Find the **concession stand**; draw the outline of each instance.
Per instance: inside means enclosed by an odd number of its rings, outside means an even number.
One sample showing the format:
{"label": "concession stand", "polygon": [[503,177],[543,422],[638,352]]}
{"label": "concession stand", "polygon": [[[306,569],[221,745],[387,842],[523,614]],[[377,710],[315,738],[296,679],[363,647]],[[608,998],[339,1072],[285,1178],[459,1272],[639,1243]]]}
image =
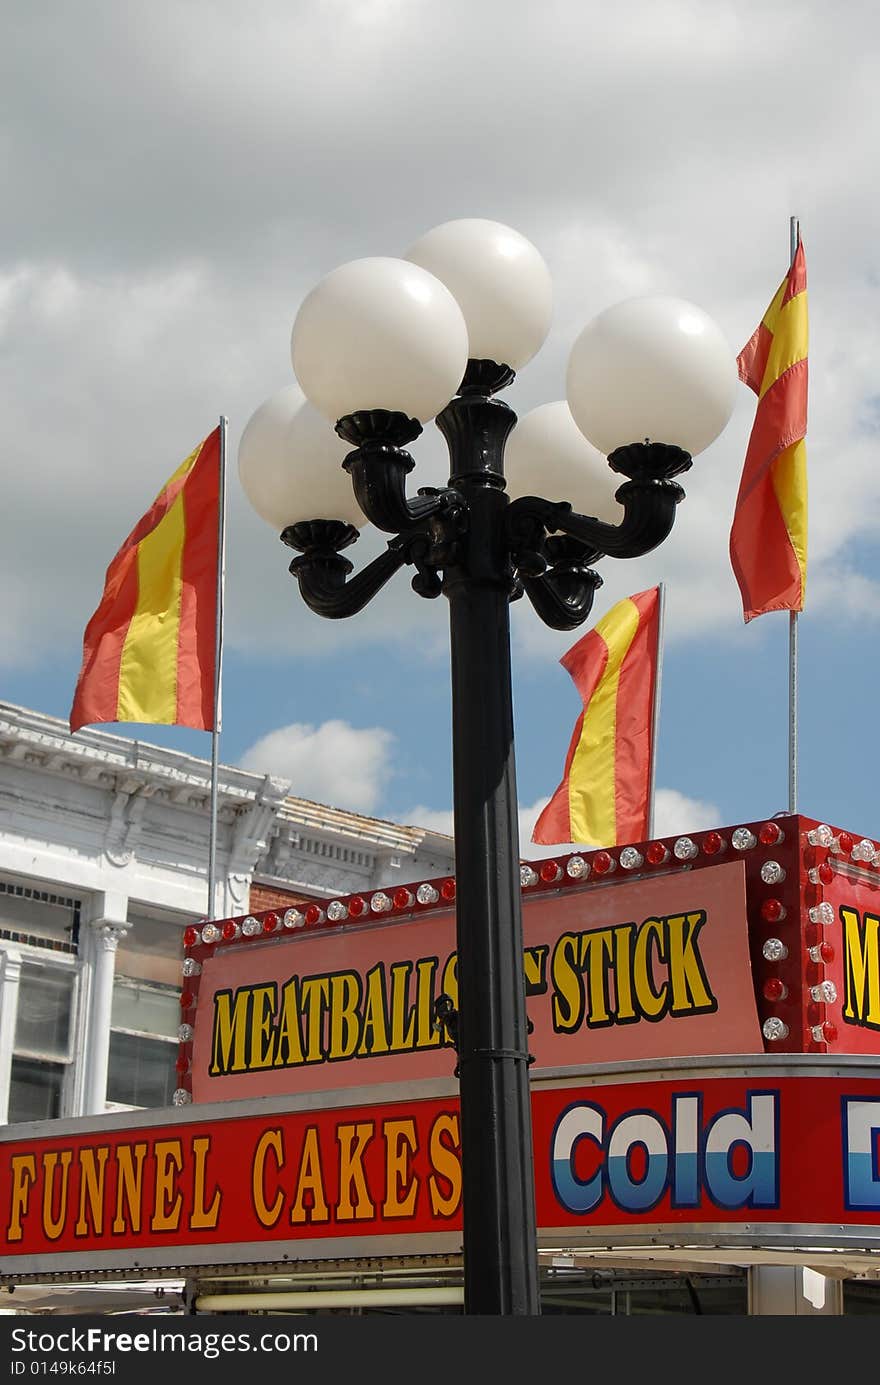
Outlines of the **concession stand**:
{"label": "concession stand", "polygon": [[[880,845],[803,815],[783,814],[769,820],[525,863],[521,875],[542,1313],[689,1312],[832,1314],[880,1310]],[[180,1277],[191,1312],[461,1311],[461,1171],[456,1069],[455,880],[450,877],[206,922],[184,934],[178,1088],[174,1107],[8,1127],[0,1133],[0,1287],[83,1279]]]}

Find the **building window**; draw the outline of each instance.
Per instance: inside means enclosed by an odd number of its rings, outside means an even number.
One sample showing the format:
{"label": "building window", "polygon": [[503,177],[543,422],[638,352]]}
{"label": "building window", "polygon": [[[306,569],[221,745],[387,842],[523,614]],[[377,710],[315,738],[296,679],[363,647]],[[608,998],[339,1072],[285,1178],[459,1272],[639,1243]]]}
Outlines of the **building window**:
{"label": "building window", "polygon": [[56,1119],[60,1116],[63,1082],[66,1070],[62,1065],[52,1064],[15,1055],[12,1061],[10,1079],[9,1112],[9,1123],[15,1123]]}
{"label": "building window", "polygon": [[173,1092],[177,1085],[175,1063],[178,1042],[177,1032],[180,1021],[179,992],[173,987],[149,985],[123,977],[117,977],[114,984],[108,1069],[107,1102],[119,1106],[155,1109],[171,1105]]}
{"label": "building window", "polygon": [[76,954],[80,922],[80,901],[0,879],[0,939]]}
{"label": "building window", "polygon": [[19,987],[14,1046],[10,1077],[9,1122],[16,1122],[56,1118],[63,1113],[64,1082],[72,1062],[72,1027],[74,1003],[74,976],[72,968],[55,967],[38,962],[23,961]]}

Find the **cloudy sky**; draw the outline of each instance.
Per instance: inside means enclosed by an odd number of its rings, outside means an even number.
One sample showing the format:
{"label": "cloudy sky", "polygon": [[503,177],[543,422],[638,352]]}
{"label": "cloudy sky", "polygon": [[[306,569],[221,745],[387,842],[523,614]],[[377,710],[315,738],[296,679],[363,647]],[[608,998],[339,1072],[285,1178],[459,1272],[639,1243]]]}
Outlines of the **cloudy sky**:
{"label": "cloudy sky", "polygon": [[[430,3],[426,0],[151,0],[7,0],[0,57],[4,213],[0,230],[0,405],[5,483],[0,511],[0,698],[66,719],[80,662],[82,637],[115,550],[182,459],[226,414],[230,455],[223,760],[291,778],[293,793],[388,819],[450,829],[449,649],[446,604],[417,599],[404,572],[352,621],[326,623],[305,608],[287,571],[290,554],[246,502],[237,475],[238,438],[257,405],[292,379],[289,332],[300,303],[316,282],[343,261],[401,253],[430,227],[456,217],[485,217],[514,227],[538,247],[553,276],[555,307],[549,338],[505,396],[519,414],[564,395],[567,356],[582,326],[606,306],[636,294],[669,293],[697,302],[717,321],[735,355],[754,330],[788,265],[789,217],[799,217],[808,266],[811,338],[809,431],[810,555],[806,609],[799,622],[799,810],[878,839],[878,517],[880,513],[880,195],[877,190],[879,17],[867,0],[834,7],[820,0],[663,0]],[[657,767],[657,831],[736,823],[784,810],[788,802],[788,616],[778,613],[745,625],[726,546],[755,399],[742,385],[728,429],[694,464],[672,538],[639,562],[605,560],[595,619],[622,596],[665,582],[666,620]],[[524,856],[534,814],[558,783],[580,701],[558,660],[578,636],[547,631],[522,601],[513,608],[514,697]],[[210,736],[178,728],[120,726],[120,733],[209,756]],[[415,446],[417,484],[442,482],[443,450],[432,424]],[[367,534],[349,555],[379,551]]]}

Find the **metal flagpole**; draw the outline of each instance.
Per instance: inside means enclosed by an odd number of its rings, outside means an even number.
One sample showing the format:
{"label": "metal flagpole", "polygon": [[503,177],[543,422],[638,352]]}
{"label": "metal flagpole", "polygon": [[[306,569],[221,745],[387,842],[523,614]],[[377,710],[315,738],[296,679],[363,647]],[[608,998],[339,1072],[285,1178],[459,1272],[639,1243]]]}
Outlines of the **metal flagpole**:
{"label": "metal flagpole", "polygon": [[[792,814],[797,814],[798,784],[798,731],[797,712],[798,690],[798,612],[792,609],[789,613],[789,792],[788,811]],[[799,239],[799,220],[793,215],[790,219],[790,265],[794,262]]]}
{"label": "metal flagpole", "polygon": [[218,804],[219,743],[221,726],[221,691],[223,612],[225,581],[226,460],[227,418],[221,415],[219,423],[219,486],[215,645],[213,713],[211,774],[207,919],[214,919],[215,909],[216,859]]}
{"label": "metal flagpole", "polygon": [[653,698],[650,760],[648,812],[648,837],[654,836],[656,748],[659,720],[665,605],[665,583],[659,582],[658,590],[657,652]]}

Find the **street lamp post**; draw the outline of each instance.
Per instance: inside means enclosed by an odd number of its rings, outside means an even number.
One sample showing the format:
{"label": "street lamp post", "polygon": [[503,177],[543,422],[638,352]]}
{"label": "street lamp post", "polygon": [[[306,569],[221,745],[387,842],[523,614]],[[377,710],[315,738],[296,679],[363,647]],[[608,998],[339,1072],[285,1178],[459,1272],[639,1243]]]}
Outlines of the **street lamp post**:
{"label": "street lamp post", "polygon": [[[450,613],[458,1009],[447,1031],[456,1041],[460,1089],[465,1313],[530,1316],[540,1313],[510,660],[509,602],[524,593],[542,620],[556,629],[574,629],[586,619],[601,580],[594,568],[601,556],[636,557],[659,545],[670,532],[682,491],[675,479],[724,427],[733,407],[735,371],[732,355],[715,325],[694,305],[671,299],[634,300],[600,315],[577,339],[568,365],[568,402],[534,411],[515,432],[516,416],[496,395],[541,345],[551,319],[549,273],[535,248],[516,232],[489,221],[448,222],[419,240],[405,259],[356,260],[327,276],[303,302],[293,328],[293,366],[306,398],[293,386],[261,405],[242,434],[239,456],[241,481],[254,506],[298,554],[289,565],[309,609],[331,619],[356,614],[404,564],[413,567],[412,587],[421,597],[447,596]],[[434,416],[451,457],[448,485],[405,494],[413,460],[407,449]],[[385,552],[356,574],[345,553],[367,521],[391,535]],[[596,490],[596,459],[626,479],[616,492],[617,523],[596,517],[610,510]],[[505,445],[513,430],[517,496],[511,499],[505,480]],[[540,496],[548,456],[553,459],[555,496]],[[589,510],[573,511],[566,490]]]}

